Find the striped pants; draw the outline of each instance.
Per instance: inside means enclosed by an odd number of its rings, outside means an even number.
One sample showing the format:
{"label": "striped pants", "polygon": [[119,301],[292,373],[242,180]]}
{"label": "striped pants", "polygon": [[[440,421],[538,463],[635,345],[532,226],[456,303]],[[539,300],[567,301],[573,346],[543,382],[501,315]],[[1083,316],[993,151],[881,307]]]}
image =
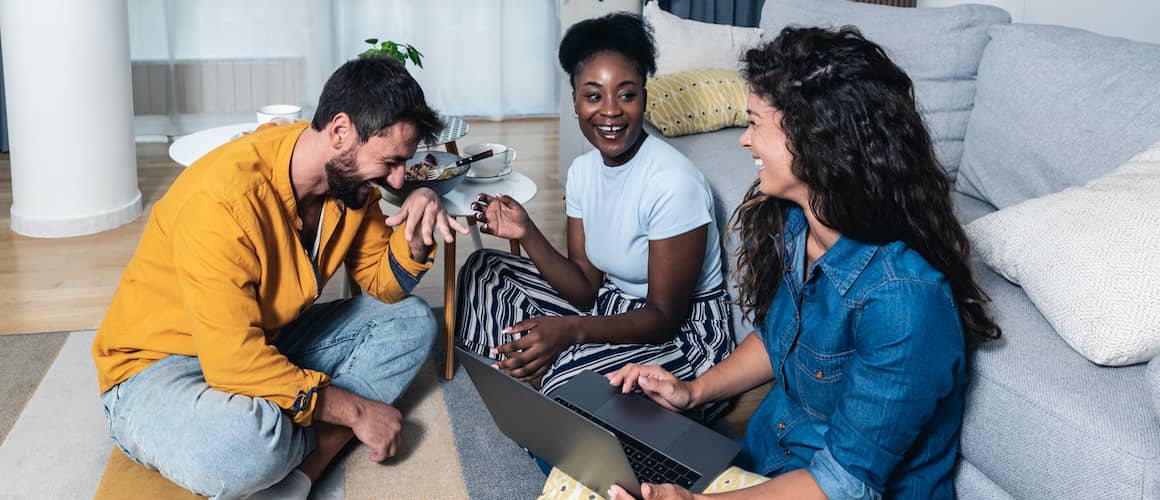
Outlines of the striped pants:
{"label": "striped pants", "polygon": [[[530,259],[499,251],[485,249],[472,253],[458,276],[456,336],[461,346],[487,357],[492,348],[516,339],[517,335],[500,333],[502,329],[526,319],[541,316],[591,315],[607,316],[625,313],[645,306],[645,300],[625,294],[609,281],[604,282],[592,311],[580,311],[556,293],[540,274]],[[591,370],[602,375],[616,370],[628,363],[659,365],[683,380],[690,380],[702,374],[729,354],[734,348],[731,314],[724,287],[694,295],[686,317],[676,335],[671,340],[657,344],[580,344],[567,347],[549,367],[542,380],[541,393],[550,393],[580,371]],[[723,400],[689,412],[690,417],[709,422],[726,412],[730,402]]]}

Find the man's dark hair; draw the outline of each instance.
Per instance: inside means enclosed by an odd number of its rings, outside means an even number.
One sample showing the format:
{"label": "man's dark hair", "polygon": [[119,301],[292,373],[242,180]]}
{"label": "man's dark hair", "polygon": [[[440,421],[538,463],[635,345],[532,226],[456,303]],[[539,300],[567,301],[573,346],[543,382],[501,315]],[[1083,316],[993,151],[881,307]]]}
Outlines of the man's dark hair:
{"label": "man's dark hair", "polygon": [[656,48],[650,29],[639,16],[626,13],[612,13],[599,18],[589,19],[577,23],[568,29],[559,46],[558,57],[561,67],[569,76],[569,81],[575,90],[575,76],[583,65],[595,54],[601,52],[617,52],[633,63],[641,78],[642,85],[656,70]]}
{"label": "man's dark hair", "polygon": [[323,88],[311,126],[315,131],[322,131],[337,114],[344,112],[349,115],[358,135],[360,142],[364,143],[374,136],[383,134],[387,128],[399,122],[409,122],[413,124],[421,142],[430,142],[444,128],[444,124],[436,112],[427,105],[422,89],[399,61],[389,56],[362,57],[346,62],[330,77]]}

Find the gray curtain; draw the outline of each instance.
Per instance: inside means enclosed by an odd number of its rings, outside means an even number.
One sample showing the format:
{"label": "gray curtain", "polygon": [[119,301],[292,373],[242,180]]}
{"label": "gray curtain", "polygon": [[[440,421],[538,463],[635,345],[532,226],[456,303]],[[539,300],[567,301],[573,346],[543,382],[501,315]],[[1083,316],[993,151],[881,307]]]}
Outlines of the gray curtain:
{"label": "gray curtain", "polygon": [[662,9],[681,17],[698,21],[739,26],[754,27],[758,26],[760,15],[764,0],[658,0]]}

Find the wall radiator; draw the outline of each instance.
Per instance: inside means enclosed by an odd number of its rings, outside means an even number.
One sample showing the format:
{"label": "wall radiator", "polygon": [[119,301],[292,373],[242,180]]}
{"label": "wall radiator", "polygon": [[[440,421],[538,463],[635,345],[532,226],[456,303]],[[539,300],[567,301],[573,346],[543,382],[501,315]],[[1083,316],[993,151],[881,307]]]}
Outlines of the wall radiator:
{"label": "wall radiator", "polygon": [[277,103],[299,103],[303,63],[302,58],[263,58],[265,59],[179,60],[174,62],[142,60],[131,62],[134,111],[135,115],[166,115],[172,111],[178,114],[219,113],[251,113],[263,105]]}

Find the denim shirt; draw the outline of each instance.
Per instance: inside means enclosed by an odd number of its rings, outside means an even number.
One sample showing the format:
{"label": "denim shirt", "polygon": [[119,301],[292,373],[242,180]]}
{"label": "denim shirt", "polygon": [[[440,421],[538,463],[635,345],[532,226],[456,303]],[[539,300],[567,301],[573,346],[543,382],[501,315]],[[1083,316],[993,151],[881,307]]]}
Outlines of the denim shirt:
{"label": "denim shirt", "polygon": [[769,476],[806,468],[829,498],[953,498],[953,469],[958,451],[967,376],[963,332],[948,281],[916,252],[897,242],[877,246],[842,237],[804,273],[807,224],[801,209],[796,207],[788,214],[785,233],[787,258],[783,280],[772,302],[760,334],[773,369],[774,385],[749,422],[738,465]]}

